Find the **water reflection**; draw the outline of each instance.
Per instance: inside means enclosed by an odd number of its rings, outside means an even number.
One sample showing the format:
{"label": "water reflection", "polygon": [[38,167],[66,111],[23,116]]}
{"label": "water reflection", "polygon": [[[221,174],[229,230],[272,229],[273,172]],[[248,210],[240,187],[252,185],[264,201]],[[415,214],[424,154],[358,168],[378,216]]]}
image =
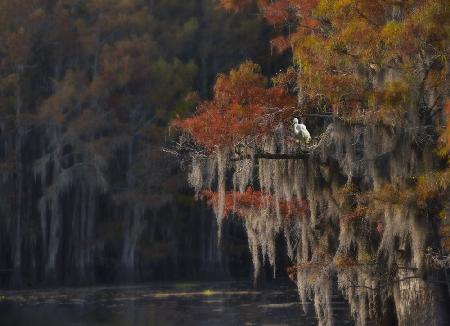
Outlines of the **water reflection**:
{"label": "water reflection", "polygon": [[[0,304],[0,326],[45,326],[90,325],[94,326],[107,325],[122,326],[137,325],[315,325],[317,321],[312,306],[308,314],[304,314],[299,303],[296,288],[288,284],[279,285],[257,290],[252,289],[251,284],[243,283],[185,284],[151,285],[147,286],[107,287],[26,291],[6,291],[0,292],[2,300]],[[338,325],[351,325],[345,304],[340,298],[334,297],[333,312]]]}

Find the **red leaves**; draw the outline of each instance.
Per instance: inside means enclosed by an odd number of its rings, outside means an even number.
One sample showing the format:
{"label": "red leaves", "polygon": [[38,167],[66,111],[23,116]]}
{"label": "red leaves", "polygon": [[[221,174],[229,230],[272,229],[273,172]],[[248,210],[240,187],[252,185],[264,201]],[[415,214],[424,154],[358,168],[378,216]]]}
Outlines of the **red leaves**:
{"label": "red leaves", "polygon": [[384,227],[382,222],[378,222],[376,226],[376,229],[380,236],[381,235],[382,235],[384,231]]}
{"label": "red leaves", "polygon": [[284,24],[288,22],[293,22],[299,18],[300,15],[302,19],[307,20],[307,23],[311,23],[312,12],[317,5],[318,1],[316,0],[290,0],[266,1],[260,1],[260,5],[264,13],[266,19],[270,24],[275,25]]}
{"label": "red leaves", "polygon": [[182,120],[175,120],[172,125],[181,129],[191,135],[195,140],[199,144],[210,150],[214,149],[215,147],[230,146],[248,134],[252,134],[252,130],[255,129],[254,122],[256,118],[263,110],[259,105],[248,105],[244,107],[235,102],[229,104],[228,108],[223,108],[217,107],[215,102],[203,102],[199,107],[196,114],[192,117]]}
{"label": "red leaves", "polygon": [[264,119],[266,113],[269,109],[290,107],[294,105],[295,99],[287,94],[286,90],[279,87],[265,88],[265,80],[258,66],[250,62],[245,62],[237,69],[233,70],[227,75],[219,75],[214,88],[214,100],[202,102],[197,108],[195,115],[189,118],[175,120],[172,125],[181,129],[192,136],[197,143],[209,150],[219,147],[229,147],[248,136],[259,136],[271,132],[274,121]]}
{"label": "red leaves", "polygon": [[278,53],[282,53],[291,47],[291,45],[288,38],[283,36],[278,36],[271,40],[271,45],[277,52]]}
{"label": "red leaves", "polygon": [[263,9],[265,17],[269,23],[273,25],[285,23],[290,19],[290,1],[286,0],[278,0],[280,1],[273,2],[263,5]]}
{"label": "red leaves", "polygon": [[[234,213],[242,217],[247,217],[252,210],[261,210],[268,209],[272,211],[276,210],[278,206],[281,216],[285,218],[294,218],[302,215],[303,214],[309,214],[309,207],[307,201],[299,198],[293,198],[289,201],[285,200],[278,200],[278,204],[275,195],[261,191],[255,191],[252,187],[248,187],[244,193],[230,191],[226,193],[225,200],[224,217]],[[205,190],[200,194],[200,198],[206,199],[209,205],[217,206],[218,200],[218,193],[209,190]]]}
{"label": "red leaves", "polygon": [[361,206],[357,206],[356,208],[347,213],[342,215],[342,220],[343,218],[344,223],[349,223],[363,219],[367,214],[367,207]]}
{"label": "red leaves", "polygon": [[251,6],[254,2],[253,0],[220,0],[220,4],[225,10],[230,11],[237,12],[246,9]]}

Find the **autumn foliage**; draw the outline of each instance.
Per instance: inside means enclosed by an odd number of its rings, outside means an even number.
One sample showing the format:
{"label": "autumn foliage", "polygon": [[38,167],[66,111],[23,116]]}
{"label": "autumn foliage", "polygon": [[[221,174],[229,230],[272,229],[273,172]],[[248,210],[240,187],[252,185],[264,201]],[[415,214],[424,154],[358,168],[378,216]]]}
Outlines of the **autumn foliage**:
{"label": "autumn foliage", "polygon": [[[275,33],[270,45],[279,53],[290,50],[292,54],[292,65],[269,80],[263,77],[260,67],[248,61],[226,74],[219,75],[216,81],[213,98],[200,103],[192,117],[175,119],[172,124],[183,131],[196,143],[211,153],[223,149],[232,150],[250,138],[256,143],[273,132],[279,124],[288,126],[293,116],[326,112],[347,121],[369,124],[381,124],[401,127],[412,110],[427,124],[446,98],[448,44],[449,34],[450,9],[445,0],[419,0],[398,2],[377,0],[278,0],[274,1],[222,0],[221,4],[226,10],[241,11],[256,3],[268,24],[273,26]],[[382,190],[371,195],[373,200],[403,202],[407,201],[422,206],[440,196],[448,187],[448,171],[417,175],[416,185],[407,189],[397,189],[395,185],[387,183]],[[344,213],[343,219],[348,222],[362,219],[367,213],[367,206],[357,205]],[[442,157],[449,157],[448,126],[441,131],[439,152]],[[240,196],[234,196],[233,207],[239,206]],[[245,199],[254,198],[255,194],[245,193]],[[450,111],[448,103],[445,110]]]}
{"label": "autumn foliage", "polygon": [[[338,115],[356,120],[375,121],[390,124],[401,124],[409,106],[413,108],[414,94],[426,85],[439,94],[443,94],[444,90],[450,15],[450,9],[444,0],[398,2],[363,0],[336,1],[324,0],[279,0],[275,1],[259,0],[258,4],[268,23],[273,25],[279,32],[272,41],[272,45],[279,53],[291,48],[293,56],[293,67],[297,73],[295,90],[298,96],[296,103],[286,96],[286,91],[266,83],[258,67],[247,61],[228,75],[220,75],[216,83],[213,100],[203,102],[193,117],[183,120],[177,120],[174,124],[189,132],[198,143],[210,149],[214,147],[234,144],[247,135],[266,134],[274,124],[284,121],[286,114],[272,118],[270,122],[262,121],[269,108],[293,106],[300,112],[328,111]],[[224,0],[221,5],[230,10],[241,10],[250,5],[250,1]]]}
{"label": "autumn foliage", "polygon": [[[337,1],[323,0],[279,0],[277,1],[259,1],[260,7],[268,22],[278,28],[280,35],[274,38],[272,42],[275,48],[280,51],[290,48],[293,53],[294,65],[298,72],[298,80],[301,84],[301,106],[330,109],[337,114],[353,117],[365,113],[373,119],[389,122],[393,119],[398,122],[410,100],[407,95],[422,82],[429,83],[436,90],[443,90],[449,29],[450,11],[445,0],[396,2],[364,0]],[[380,75],[387,76],[383,82],[378,81]],[[425,70],[425,79],[421,80],[420,74]],[[420,66],[422,71],[415,69]]]}
{"label": "autumn foliage", "polygon": [[[265,210],[270,210],[274,211],[278,209],[282,217],[287,218],[297,217],[309,213],[308,203],[304,200],[297,198],[293,198],[289,201],[285,200],[277,200],[272,194],[261,191],[255,191],[252,187],[248,187],[245,192],[241,193],[236,191],[230,191],[225,194],[224,217],[234,213],[241,217],[248,217],[250,209],[258,211]],[[200,198],[205,199],[212,207],[217,207],[218,199],[218,193],[209,190],[205,190],[200,194]]]}
{"label": "autumn foliage", "polygon": [[[450,245],[449,191],[450,187],[449,143],[448,64],[450,25],[450,7],[447,0],[410,0],[404,1],[364,0],[221,0],[222,7],[235,12],[256,4],[269,25],[273,26],[272,54],[291,58],[291,62],[267,82],[255,64],[248,62],[217,79],[213,99],[202,102],[192,117],[173,122],[193,144],[191,183],[215,210],[219,226],[224,217],[233,213],[244,218],[256,279],[266,256],[275,270],[275,239],[280,232],[286,239],[287,254],[293,263],[287,273],[297,284],[303,305],[313,297],[319,325],[332,325],[331,296],[333,292],[332,277],[337,274],[337,286],[348,300],[356,325],[396,323],[407,326],[430,312],[413,310],[423,303],[428,281],[435,276],[433,265],[448,268]],[[295,117],[305,122],[313,138],[312,145],[296,139],[291,120]],[[227,177],[233,175],[233,187],[241,192],[226,192]],[[395,321],[385,313],[394,310]],[[433,259],[428,252],[438,252]],[[243,191],[245,185],[254,186]]]}
{"label": "autumn foliage", "polygon": [[212,100],[201,103],[193,116],[185,119],[177,119],[172,124],[190,134],[197,143],[205,147],[210,151],[218,147],[231,147],[250,135],[258,137],[271,133],[275,125],[280,121],[289,117],[295,102],[293,97],[288,94],[286,90],[280,87],[266,87],[267,82],[261,73],[260,67],[251,62],[247,61],[228,74],[219,75],[214,87],[214,96]]}

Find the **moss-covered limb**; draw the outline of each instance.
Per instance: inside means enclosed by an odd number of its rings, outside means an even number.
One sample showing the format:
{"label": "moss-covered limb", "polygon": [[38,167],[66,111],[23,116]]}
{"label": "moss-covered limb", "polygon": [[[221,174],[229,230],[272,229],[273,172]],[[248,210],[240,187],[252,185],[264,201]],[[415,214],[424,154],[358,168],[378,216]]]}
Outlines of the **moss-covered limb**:
{"label": "moss-covered limb", "polygon": [[[295,65],[275,77],[274,85],[297,95],[297,104],[288,117],[266,114],[266,107],[274,107],[272,101],[257,102],[270,88],[255,94],[254,77],[244,65],[230,73],[231,84],[224,84],[221,77],[218,84],[226,103],[217,101],[211,110],[201,110],[198,115],[184,124],[184,129],[207,146],[214,147],[204,131],[211,126],[207,122],[219,121],[226,138],[218,136],[220,145],[230,148],[241,140],[253,137],[254,143],[229,157],[228,173],[233,176],[234,189],[244,189],[247,184],[261,191],[265,205],[259,205],[248,212],[248,230],[255,270],[261,266],[266,257],[273,262],[271,246],[275,234],[283,233],[290,243],[288,252],[296,267],[291,274],[297,283],[304,307],[308,296],[313,300],[319,324],[329,325],[330,281],[334,275],[358,325],[389,320],[399,324],[438,324],[439,305],[426,309],[439,297],[433,285],[441,280],[432,273],[446,269],[431,262],[426,250],[441,252],[445,249],[439,229],[447,235],[447,221],[440,223],[438,216],[448,216],[448,145],[446,134],[438,136],[444,120],[444,94],[448,93],[448,65],[447,61],[448,31],[444,26],[450,14],[445,1],[420,1],[401,4],[366,1],[304,1],[301,5],[289,0],[260,3],[269,23],[276,25],[287,21],[297,27],[289,37],[282,35],[273,41],[280,51],[291,48]],[[324,133],[313,149],[289,141],[288,122],[297,114],[310,119],[321,111],[334,112]],[[288,224],[281,208],[282,201],[301,201],[307,201],[308,211],[290,215]],[[241,173],[240,161],[251,165],[255,173]],[[271,117],[266,125],[256,118],[248,120],[248,116]],[[443,142],[440,151],[444,158],[438,156],[439,142]],[[223,118],[236,123],[229,127]],[[318,135],[325,127],[313,129]],[[256,96],[244,97],[252,92]]]}
{"label": "moss-covered limb", "polygon": [[236,161],[254,159],[276,160],[300,160],[307,159],[311,155],[307,152],[302,152],[298,153],[289,154],[275,153],[256,153],[252,155],[245,155],[234,158],[231,158],[230,161]]}
{"label": "moss-covered limb", "polygon": [[[256,206],[242,215],[246,222],[256,277],[265,257],[273,264],[273,238],[282,232],[292,248],[290,254],[298,268],[290,271],[298,285],[301,297],[306,301],[307,293],[315,297],[318,313],[325,319],[324,311],[327,300],[324,293],[313,280],[323,279],[322,271],[337,276],[339,287],[349,301],[356,320],[362,324],[373,319],[383,319],[383,309],[374,308],[363,314],[366,305],[375,306],[379,299],[405,309],[410,304],[417,305],[432,296],[431,287],[436,282],[445,285],[441,279],[432,276],[436,267],[429,264],[426,254],[426,247],[440,248],[438,231],[433,226],[432,212],[439,208],[445,195],[444,171],[426,172],[430,165],[430,157],[428,147],[416,146],[414,133],[402,128],[386,128],[382,126],[353,126],[349,128],[348,123],[335,121],[328,129],[327,141],[323,141],[306,156],[297,157],[297,144],[287,144],[279,137],[266,138],[258,149],[264,153],[278,153],[267,159],[260,157],[258,152],[244,152],[241,161],[229,156],[226,166],[238,190],[250,185],[262,190],[267,194]],[[280,204],[284,201],[296,201],[301,199],[307,201],[308,211],[294,211],[286,220]],[[203,162],[195,168],[202,176],[214,175]],[[398,311],[396,316],[404,322],[408,321],[406,309]],[[344,266],[340,257],[346,257],[356,263]],[[431,166],[439,167],[437,160],[431,153]],[[328,261],[321,261],[319,257],[331,256]],[[210,183],[203,183],[203,187],[211,187]],[[256,173],[249,173],[247,168],[253,169]],[[349,273],[348,267],[352,267],[353,272]],[[418,314],[427,312],[416,310]]]}

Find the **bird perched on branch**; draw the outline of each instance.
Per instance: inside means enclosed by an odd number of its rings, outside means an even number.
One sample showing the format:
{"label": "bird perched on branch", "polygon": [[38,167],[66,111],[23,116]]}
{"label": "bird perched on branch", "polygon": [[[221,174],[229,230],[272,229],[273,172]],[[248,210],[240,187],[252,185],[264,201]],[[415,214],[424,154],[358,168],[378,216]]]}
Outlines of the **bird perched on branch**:
{"label": "bird perched on branch", "polygon": [[294,129],[294,133],[302,138],[305,142],[305,143],[309,143],[311,141],[311,137],[309,132],[307,129],[305,124],[301,123],[299,125],[298,119],[296,118],[293,119]]}

